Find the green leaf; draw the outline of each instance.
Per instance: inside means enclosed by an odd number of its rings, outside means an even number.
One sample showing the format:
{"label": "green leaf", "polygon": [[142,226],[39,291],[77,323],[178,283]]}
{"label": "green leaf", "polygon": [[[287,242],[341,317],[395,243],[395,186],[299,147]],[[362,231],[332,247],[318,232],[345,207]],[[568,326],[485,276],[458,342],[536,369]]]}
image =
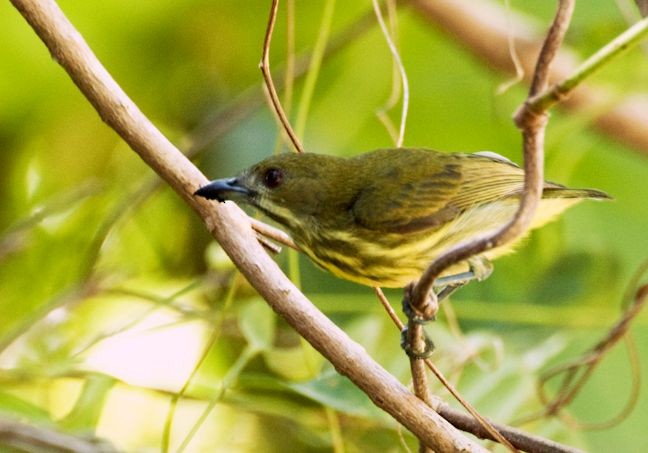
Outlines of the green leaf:
{"label": "green leaf", "polygon": [[46,422],[50,422],[52,421],[47,411],[21,398],[11,394],[3,392],[0,392],[0,412],[13,416],[28,418],[31,421]]}
{"label": "green leaf", "polygon": [[93,374],[88,377],[74,407],[61,422],[61,426],[68,430],[86,433],[89,432],[94,432],[104,407],[104,404],[109,393],[116,381],[110,376],[99,374]]}
{"label": "green leaf", "polygon": [[290,380],[301,381],[312,378],[320,372],[322,367],[325,362],[323,358],[314,348],[304,341],[299,345],[294,347],[282,348],[274,348],[264,351],[263,355],[266,364],[272,371],[285,378]]}
{"label": "green leaf", "polygon": [[275,317],[270,307],[261,299],[255,298],[241,308],[239,316],[239,324],[243,335],[253,349],[260,351],[264,351],[271,348],[274,340],[275,332]]}
{"label": "green leaf", "polygon": [[347,378],[342,376],[332,369],[327,370],[315,379],[306,382],[296,383],[287,383],[286,386],[297,393],[321,404],[332,408],[338,411],[357,416],[374,418],[382,414],[363,392],[350,382]]}

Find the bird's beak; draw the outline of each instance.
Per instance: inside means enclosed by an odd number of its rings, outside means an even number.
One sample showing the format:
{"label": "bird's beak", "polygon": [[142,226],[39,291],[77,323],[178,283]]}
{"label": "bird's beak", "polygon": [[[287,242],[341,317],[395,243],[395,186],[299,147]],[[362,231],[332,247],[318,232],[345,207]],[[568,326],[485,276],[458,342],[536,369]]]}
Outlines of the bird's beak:
{"label": "bird's beak", "polygon": [[224,202],[226,200],[231,199],[230,195],[233,193],[240,193],[247,196],[252,194],[251,190],[243,186],[237,178],[226,178],[212,181],[208,184],[198,189],[194,194],[211,200],[216,199],[220,202]]}

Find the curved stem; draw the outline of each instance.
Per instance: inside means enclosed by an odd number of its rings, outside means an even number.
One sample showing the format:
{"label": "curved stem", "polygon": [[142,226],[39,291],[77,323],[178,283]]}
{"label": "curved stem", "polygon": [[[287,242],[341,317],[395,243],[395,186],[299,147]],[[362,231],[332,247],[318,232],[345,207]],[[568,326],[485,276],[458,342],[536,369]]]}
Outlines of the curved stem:
{"label": "curved stem", "polygon": [[294,147],[297,152],[303,152],[303,147],[297,136],[293,130],[280,102],[272,77],[270,67],[269,56],[271,41],[277,14],[279,0],[273,0],[270,13],[263,46],[262,60],[259,64],[273,109]]}
{"label": "curved stem", "polygon": [[[544,158],[544,136],[547,119],[545,112],[534,112],[526,108],[522,108],[523,114],[517,116],[517,126],[522,129],[523,139],[525,180],[524,188],[519,207],[512,220],[493,234],[470,241],[461,243],[446,252],[438,258],[428,267],[419,281],[414,287],[412,304],[415,309],[427,318],[432,318],[438,309],[433,289],[434,282],[444,270],[453,264],[505,244],[522,235],[530,225],[542,194]],[[564,38],[574,7],[574,0],[560,0],[557,12],[538,58],[528,100],[546,87],[549,74],[549,68]]]}

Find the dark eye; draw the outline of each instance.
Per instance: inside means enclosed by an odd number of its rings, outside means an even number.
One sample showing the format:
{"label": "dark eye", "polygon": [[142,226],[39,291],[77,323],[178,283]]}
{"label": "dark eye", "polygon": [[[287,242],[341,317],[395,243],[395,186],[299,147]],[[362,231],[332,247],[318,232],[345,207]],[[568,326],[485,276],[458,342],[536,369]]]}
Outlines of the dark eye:
{"label": "dark eye", "polygon": [[273,189],[277,187],[282,184],[283,180],[283,170],[276,168],[270,168],[265,172],[264,177],[264,183],[267,188]]}

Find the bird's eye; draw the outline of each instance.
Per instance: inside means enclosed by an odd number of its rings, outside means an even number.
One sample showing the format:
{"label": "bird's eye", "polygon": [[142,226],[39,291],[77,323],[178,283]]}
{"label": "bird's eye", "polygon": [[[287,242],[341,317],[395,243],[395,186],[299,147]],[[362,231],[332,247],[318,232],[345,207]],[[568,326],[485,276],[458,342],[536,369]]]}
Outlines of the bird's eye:
{"label": "bird's eye", "polygon": [[283,180],[283,170],[276,168],[270,168],[265,172],[264,177],[264,185],[270,189],[273,189],[277,187],[282,184]]}

